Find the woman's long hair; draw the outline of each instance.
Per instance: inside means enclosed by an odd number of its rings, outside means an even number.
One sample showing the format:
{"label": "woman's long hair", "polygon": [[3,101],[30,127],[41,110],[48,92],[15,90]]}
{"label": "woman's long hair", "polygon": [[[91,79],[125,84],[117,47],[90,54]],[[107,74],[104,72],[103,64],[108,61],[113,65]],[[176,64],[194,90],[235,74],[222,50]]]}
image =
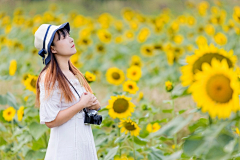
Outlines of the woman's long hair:
{"label": "woman's long hair", "polygon": [[[54,54],[51,53],[51,61],[43,68],[38,77],[36,84],[36,88],[37,92],[36,93],[36,97],[35,106],[38,107],[40,106],[40,91],[39,84],[42,72],[46,70],[44,84],[45,91],[47,98],[52,92],[56,81],[58,82],[58,86],[61,93],[61,100],[63,96],[64,97],[67,103],[72,102],[75,98],[71,90],[67,80],[66,80],[62,71],[61,70],[55,57]],[[79,81],[80,83],[88,92],[93,93],[93,92],[90,86],[84,76],[69,60],[68,62],[69,66],[69,70],[74,74]],[[65,33],[64,36],[65,38]]]}

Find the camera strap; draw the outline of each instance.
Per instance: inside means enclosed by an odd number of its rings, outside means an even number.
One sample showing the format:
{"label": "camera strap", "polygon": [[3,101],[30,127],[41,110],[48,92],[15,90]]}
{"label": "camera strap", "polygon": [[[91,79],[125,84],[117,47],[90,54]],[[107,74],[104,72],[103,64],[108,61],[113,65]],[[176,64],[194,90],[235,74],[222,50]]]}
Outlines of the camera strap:
{"label": "camera strap", "polygon": [[[79,97],[80,99],[80,96],[76,89],[75,88],[66,77],[64,74],[63,74],[65,78],[68,82],[73,88]],[[87,112],[85,108],[84,107],[83,110],[86,114]]]}

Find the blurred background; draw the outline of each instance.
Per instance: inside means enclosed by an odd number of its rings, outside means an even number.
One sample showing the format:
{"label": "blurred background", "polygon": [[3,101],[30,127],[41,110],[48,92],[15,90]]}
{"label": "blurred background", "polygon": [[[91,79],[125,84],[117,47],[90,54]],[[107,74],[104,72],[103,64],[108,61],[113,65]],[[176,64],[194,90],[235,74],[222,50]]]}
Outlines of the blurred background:
{"label": "blurred background", "polygon": [[[99,160],[116,159],[169,159],[226,158],[233,159],[238,157],[239,149],[239,116],[234,114],[239,110],[238,93],[238,87],[240,71],[238,58],[240,53],[239,43],[240,27],[240,1],[234,0],[104,0],[0,0],[0,138],[0,159],[39,159],[43,159],[45,154],[50,132],[49,128],[39,124],[39,109],[34,105],[36,94],[36,82],[38,75],[44,66],[37,50],[34,46],[34,33],[42,23],[59,25],[66,22],[70,23],[71,35],[74,39],[77,53],[71,57],[71,61],[84,75],[103,108],[99,113],[104,119],[101,126],[92,126],[98,156]],[[217,129],[222,119],[231,118],[233,115],[233,119],[225,122],[219,133],[213,136],[213,143],[207,147],[201,147],[197,153],[192,148],[208,142],[208,135],[194,136],[207,128],[211,134],[215,132],[209,129],[215,124]],[[218,87],[206,79],[211,79],[213,75],[222,71],[221,75],[225,75],[229,80],[217,79]],[[228,99],[223,104],[227,106],[224,110],[219,106],[214,106],[222,99]],[[201,66],[206,62],[213,68],[206,70]],[[128,128],[128,117],[130,119],[133,130]],[[232,145],[230,150],[223,150],[226,145]],[[117,104],[117,98],[127,102]],[[195,76],[198,71],[204,71],[202,75]],[[122,111],[116,109],[117,105],[122,105]],[[211,63],[214,58],[222,63],[215,62]],[[219,92],[219,87],[224,89]],[[223,64],[223,58],[227,64]]]}

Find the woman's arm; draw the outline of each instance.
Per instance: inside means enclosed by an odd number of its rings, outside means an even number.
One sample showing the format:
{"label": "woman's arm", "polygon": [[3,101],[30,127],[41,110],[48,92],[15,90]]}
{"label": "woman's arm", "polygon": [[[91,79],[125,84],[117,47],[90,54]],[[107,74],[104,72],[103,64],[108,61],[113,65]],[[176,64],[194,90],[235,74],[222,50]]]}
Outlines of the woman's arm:
{"label": "woman's arm", "polygon": [[57,116],[53,121],[49,122],[45,122],[46,126],[50,128],[56,127],[61,125],[69,120],[76,114],[81,110],[86,107],[85,106],[80,100],[79,102],[68,108],[60,111],[59,112]]}

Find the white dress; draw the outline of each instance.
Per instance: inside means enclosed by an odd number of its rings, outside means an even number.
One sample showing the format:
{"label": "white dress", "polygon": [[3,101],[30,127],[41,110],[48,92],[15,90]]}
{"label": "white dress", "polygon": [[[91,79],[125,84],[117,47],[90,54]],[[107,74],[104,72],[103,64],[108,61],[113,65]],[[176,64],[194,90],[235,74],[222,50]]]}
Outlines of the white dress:
{"label": "white dress", "polygon": [[[44,160],[98,160],[93,136],[91,126],[90,124],[84,124],[84,118],[85,114],[84,111],[81,111],[76,114],[69,120],[63,124],[59,126],[51,128],[50,136],[46,153]],[[60,96],[60,91],[57,86],[58,83],[56,81],[53,92],[48,99],[44,99],[45,94],[44,83],[39,83],[40,89],[40,109],[39,113],[40,117],[40,124],[45,124],[45,122],[49,122],[55,119],[59,111],[63,110],[75,104],[79,101],[79,97],[70,84],[69,85],[76,99],[73,103],[66,103],[64,97],[60,100],[61,94]],[[86,92],[85,88],[79,83],[78,79],[68,79],[73,85],[81,97],[83,92]]]}

